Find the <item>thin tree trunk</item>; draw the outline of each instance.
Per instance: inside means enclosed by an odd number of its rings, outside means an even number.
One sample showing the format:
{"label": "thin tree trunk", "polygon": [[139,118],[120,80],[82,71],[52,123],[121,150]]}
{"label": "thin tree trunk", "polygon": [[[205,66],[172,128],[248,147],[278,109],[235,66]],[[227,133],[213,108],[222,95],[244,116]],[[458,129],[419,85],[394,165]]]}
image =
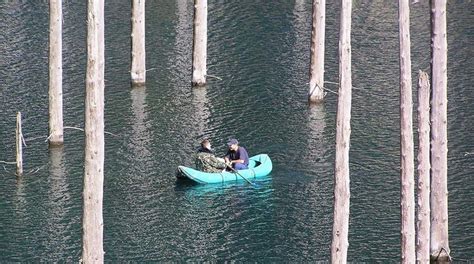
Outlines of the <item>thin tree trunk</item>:
{"label": "thin tree trunk", "polygon": [[83,201],[83,246],[82,259],[84,263],[103,263],[104,259],[103,244],[103,218],[102,213],[104,169],[104,0],[88,0],[88,21],[87,48],[88,54],[86,80],[85,119],[85,166]]}
{"label": "thin tree trunk", "polygon": [[16,123],[16,171],[18,176],[21,176],[23,173],[23,167],[22,148],[22,140],[23,136],[22,133],[21,116],[21,112],[17,112]]}
{"label": "thin tree trunk", "polygon": [[194,27],[193,50],[193,77],[192,81],[193,85],[198,86],[202,86],[206,84],[206,77],[207,43],[207,0],[195,0],[194,13]]}
{"label": "thin tree trunk", "polygon": [[347,263],[348,240],[350,195],[349,152],[351,127],[350,128],[351,109],[351,91],[352,87],[351,74],[351,18],[352,0],[341,0],[341,17],[339,47],[339,87],[337,113],[336,136],[335,178],[334,191],[334,216],[331,253],[331,263]]}
{"label": "thin tree trunk", "polygon": [[430,262],[430,176],[430,124],[429,120],[430,102],[429,104],[430,94],[429,79],[427,73],[420,70],[419,72],[418,93],[418,136],[419,140],[418,155],[418,185],[417,183],[418,192],[417,237],[416,252],[417,263],[425,264]]}
{"label": "thin tree trunk", "polygon": [[325,40],[325,10],[326,0],[313,0],[312,17],[312,27],[311,50],[310,80],[309,95],[309,102],[321,102],[324,98],[324,92],[322,88],[324,85],[324,62]]}
{"label": "thin tree trunk", "polygon": [[413,109],[412,94],[411,63],[409,19],[409,0],[399,0],[399,28],[400,56],[400,127],[401,131],[400,138],[400,158],[401,196],[401,263],[415,263],[416,259],[415,242],[415,212],[414,181],[414,154],[413,131],[413,120],[412,113]]}
{"label": "thin tree trunk", "polygon": [[447,261],[450,253],[448,235],[448,201],[447,178],[447,71],[447,53],[446,10],[446,0],[431,0],[431,7],[432,37],[432,98],[431,121],[432,126],[431,131],[431,193],[430,197],[431,213],[431,241],[430,250],[431,258],[440,261]]}
{"label": "thin tree trunk", "polygon": [[145,84],[146,80],[146,64],[145,41],[145,0],[132,0],[132,19],[131,17],[132,25],[132,50],[131,54],[132,58],[131,73],[131,81],[133,85],[141,86]]}
{"label": "thin tree trunk", "polygon": [[49,145],[63,145],[63,126],[62,93],[62,0],[49,0],[50,20],[49,45],[49,136]]}

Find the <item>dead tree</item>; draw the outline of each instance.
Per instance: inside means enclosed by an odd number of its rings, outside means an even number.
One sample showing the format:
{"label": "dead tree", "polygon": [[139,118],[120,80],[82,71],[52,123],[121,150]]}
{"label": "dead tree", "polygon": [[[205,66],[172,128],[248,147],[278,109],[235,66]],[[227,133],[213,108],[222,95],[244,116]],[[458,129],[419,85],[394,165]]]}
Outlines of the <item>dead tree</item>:
{"label": "dead tree", "polygon": [[63,113],[62,106],[63,108],[62,97],[62,0],[50,0],[49,3],[50,16],[49,47],[49,137],[48,137],[50,145],[62,145],[64,140],[63,137]]}
{"label": "dead tree", "polygon": [[413,109],[412,94],[411,63],[409,19],[409,0],[399,0],[399,38],[400,52],[399,56],[400,60],[400,141],[400,152],[401,201],[401,263],[416,263],[415,240],[415,208],[414,185],[414,153],[413,130],[413,122],[412,113]]}
{"label": "dead tree", "polygon": [[138,86],[145,85],[146,81],[146,64],[145,41],[145,0],[132,0],[132,16],[131,20],[132,24],[132,32],[131,37],[132,37],[131,66],[131,80],[132,84]]}
{"label": "dead tree", "polygon": [[193,51],[193,69],[192,82],[194,86],[202,86],[206,84],[206,78],[207,44],[207,0],[195,0],[194,11]]}
{"label": "dead tree", "polygon": [[431,67],[432,73],[431,136],[431,193],[430,197],[431,215],[431,237],[430,252],[432,260],[443,262],[450,259],[449,254],[450,252],[448,234],[448,201],[447,178],[447,155],[448,151],[447,144],[447,43],[446,0],[431,0],[432,50],[432,63]]}
{"label": "dead tree", "polygon": [[325,41],[325,10],[326,0],[313,0],[312,15],[312,27],[311,50],[310,80],[309,85],[309,102],[321,102],[324,98],[324,93],[323,89],[324,85],[324,63]]}
{"label": "dead tree", "polygon": [[418,139],[419,143],[418,152],[418,179],[417,188],[418,192],[417,205],[418,210],[417,219],[417,231],[416,254],[417,263],[425,264],[430,262],[430,179],[430,124],[429,120],[430,102],[430,94],[429,79],[428,74],[420,70],[419,72],[418,91]]}
{"label": "dead tree", "polygon": [[337,113],[336,136],[335,178],[334,189],[334,212],[331,253],[331,263],[347,263],[348,238],[349,218],[350,194],[349,153],[351,126],[350,127],[351,111],[351,93],[352,89],[351,70],[351,18],[352,0],[341,0],[341,15],[339,45],[339,87]]}
{"label": "dead tree", "polygon": [[88,0],[87,47],[86,93],[85,104],[85,149],[83,207],[83,238],[82,259],[84,263],[103,263],[104,259],[103,242],[103,218],[102,213],[104,170],[104,0]]}
{"label": "dead tree", "polygon": [[17,112],[16,123],[16,170],[17,176],[21,176],[23,173],[23,161],[22,148],[22,144],[23,134],[22,136],[21,112]]}

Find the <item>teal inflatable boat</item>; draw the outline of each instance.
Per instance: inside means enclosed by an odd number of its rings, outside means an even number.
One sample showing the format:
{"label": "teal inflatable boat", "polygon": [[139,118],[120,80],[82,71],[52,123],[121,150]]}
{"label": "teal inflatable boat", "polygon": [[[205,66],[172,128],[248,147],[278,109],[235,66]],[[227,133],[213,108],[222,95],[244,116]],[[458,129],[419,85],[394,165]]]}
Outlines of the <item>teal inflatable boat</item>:
{"label": "teal inflatable boat", "polygon": [[267,154],[260,154],[249,158],[249,168],[244,170],[240,170],[236,171],[241,175],[231,171],[227,171],[219,173],[211,173],[199,171],[189,167],[181,166],[178,167],[179,174],[178,178],[187,178],[198,183],[204,184],[213,183],[220,183],[232,181],[244,181],[243,177],[250,180],[268,175],[272,170],[272,162],[270,158]]}

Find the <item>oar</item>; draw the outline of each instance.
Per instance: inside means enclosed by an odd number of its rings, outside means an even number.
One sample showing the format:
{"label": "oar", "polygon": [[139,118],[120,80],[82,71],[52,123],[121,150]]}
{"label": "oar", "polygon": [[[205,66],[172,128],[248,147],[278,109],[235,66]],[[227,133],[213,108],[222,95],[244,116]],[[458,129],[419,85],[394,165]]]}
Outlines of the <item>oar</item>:
{"label": "oar", "polygon": [[236,170],[231,166],[227,164],[225,165],[238,175],[250,184],[254,186],[255,186],[253,183],[242,175]]}

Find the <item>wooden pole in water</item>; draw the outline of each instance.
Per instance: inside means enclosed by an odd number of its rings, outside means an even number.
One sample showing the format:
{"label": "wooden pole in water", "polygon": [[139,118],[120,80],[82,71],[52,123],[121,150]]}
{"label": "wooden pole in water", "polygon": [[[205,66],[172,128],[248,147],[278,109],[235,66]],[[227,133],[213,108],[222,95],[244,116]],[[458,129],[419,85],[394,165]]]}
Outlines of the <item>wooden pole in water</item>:
{"label": "wooden pole in water", "polygon": [[63,108],[62,97],[62,0],[50,0],[49,3],[50,18],[49,47],[49,145],[62,145],[64,140],[63,137],[63,113],[62,106]]}
{"label": "wooden pole in water", "polygon": [[309,86],[309,94],[308,94],[310,102],[319,102],[323,101],[324,97],[324,92],[322,88],[324,85],[324,62],[325,40],[325,10],[326,0],[313,0],[312,15],[312,27],[311,50],[310,80]]}
{"label": "wooden pole in water", "polygon": [[87,48],[88,56],[87,61],[86,84],[85,113],[85,151],[83,205],[83,236],[82,259],[83,263],[103,263],[104,259],[103,242],[103,224],[102,205],[103,201],[104,161],[104,0],[88,0]]}
{"label": "wooden pole in water", "polygon": [[146,81],[146,63],[145,40],[145,0],[132,0],[132,16],[131,20],[132,24],[132,45],[131,58],[132,62],[131,67],[131,81],[133,85],[140,86],[145,85]]}
{"label": "wooden pole in water", "polygon": [[206,77],[207,43],[207,0],[195,0],[194,11],[194,17],[193,60],[193,73],[192,82],[194,86],[202,86],[206,84]]}
{"label": "wooden pole in water", "polygon": [[416,263],[415,238],[415,212],[414,181],[414,153],[413,130],[413,120],[412,113],[413,109],[412,92],[411,65],[411,61],[409,20],[409,0],[399,0],[399,40],[400,50],[399,54],[400,62],[400,147],[400,152],[401,204],[401,263]]}
{"label": "wooden pole in water", "polygon": [[419,142],[418,153],[418,180],[417,187],[418,191],[417,206],[418,210],[417,219],[417,232],[416,255],[417,263],[426,264],[430,262],[430,123],[429,119],[430,111],[430,89],[429,78],[426,72],[419,70],[418,93],[418,138]]}
{"label": "wooden pole in water", "polygon": [[18,112],[16,118],[16,171],[18,176],[21,176],[23,173],[23,167],[22,148],[22,140],[23,136],[22,133],[21,116],[21,112]]}
{"label": "wooden pole in water", "polygon": [[352,87],[351,72],[351,18],[352,0],[341,0],[341,14],[339,48],[339,84],[336,131],[336,144],[334,196],[335,197],[334,206],[334,214],[331,251],[331,263],[347,263],[348,238],[350,197],[349,151],[351,127],[350,125],[351,113],[351,91]]}
{"label": "wooden pole in water", "polygon": [[449,254],[450,254],[448,231],[448,201],[447,178],[447,155],[448,151],[447,144],[447,43],[446,0],[431,0],[432,52],[432,66],[431,64],[432,76],[431,141],[431,199],[430,203],[431,207],[431,239],[430,252],[432,261],[445,262],[450,260]]}

